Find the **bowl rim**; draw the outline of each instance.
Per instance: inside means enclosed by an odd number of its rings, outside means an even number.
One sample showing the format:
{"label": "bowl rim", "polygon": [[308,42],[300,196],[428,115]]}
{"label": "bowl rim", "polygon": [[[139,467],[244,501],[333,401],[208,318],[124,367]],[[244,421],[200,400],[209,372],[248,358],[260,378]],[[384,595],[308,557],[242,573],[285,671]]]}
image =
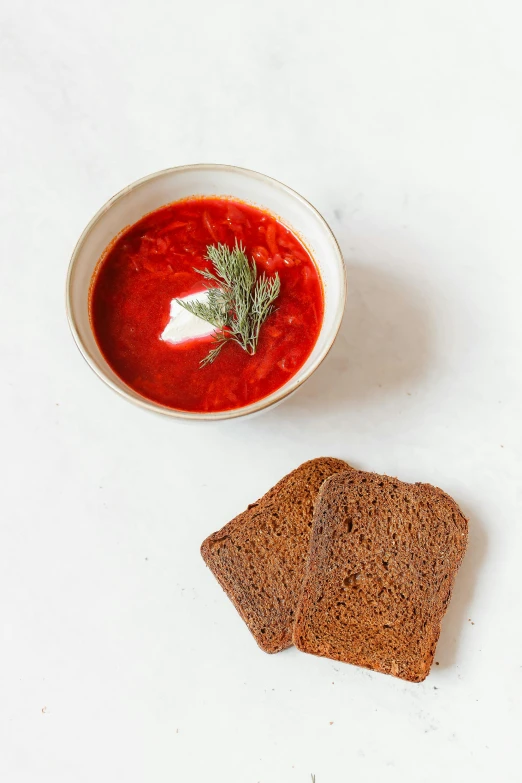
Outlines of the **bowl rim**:
{"label": "bowl rim", "polygon": [[[318,210],[298,192],[276,179],[251,169],[228,164],[198,163],[165,168],[147,175],[129,184],[109,198],[86,225],[75,245],[69,262],[66,279],[66,314],[70,330],[77,347],[84,359],[96,375],[110,388],[122,397],[140,407],[171,417],[191,420],[212,421],[237,418],[254,414],[279,403],[298,389],[317,369],[329,353],[340,329],[344,314],[347,294],[347,278],[345,262],[338,242],[329,224]],[[313,212],[326,229],[333,241],[336,259],[341,272],[342,281],[337,314],[324,348],[305,374],[298,378],[298,374],[280,389],[268,396],[246,406],[230,410],[211,412],[201,412],[185,411],[167,407],[148,399],[133,391],[136,397],[119,387],[108,377],[82,341],[77,325],[71,300],[71,291],[74,272],[79,253],[87,236],[114,203],[140,186],[145,182],[178,172],[199,169],[238,172],[275,185],[296,199]]]}

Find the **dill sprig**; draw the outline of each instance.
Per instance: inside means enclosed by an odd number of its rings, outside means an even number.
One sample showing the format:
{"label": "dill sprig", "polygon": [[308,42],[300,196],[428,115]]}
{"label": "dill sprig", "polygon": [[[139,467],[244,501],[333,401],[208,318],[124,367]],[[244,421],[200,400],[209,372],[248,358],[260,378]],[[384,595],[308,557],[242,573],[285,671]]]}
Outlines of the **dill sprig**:
{"label": "dill sprig", "polygon": [[253,260],[249,263],[245,250],[236,240],[234,249],[222,244],[208,246],[206,257],[212,264],[215,271],[195,269],[206,281],[208,292],[207,302],[185,302],[177,300],[179,304],[194,315],[216,327],[214,338],[214,346],[200,364],[202,367],[213,362],[229,340],[237,342],[250,356],[256,353],[261,326],[274,309],[273,304],[280,291],[280,279],[278,274],[268,278],[265,273],[258,277],[256,264]]}

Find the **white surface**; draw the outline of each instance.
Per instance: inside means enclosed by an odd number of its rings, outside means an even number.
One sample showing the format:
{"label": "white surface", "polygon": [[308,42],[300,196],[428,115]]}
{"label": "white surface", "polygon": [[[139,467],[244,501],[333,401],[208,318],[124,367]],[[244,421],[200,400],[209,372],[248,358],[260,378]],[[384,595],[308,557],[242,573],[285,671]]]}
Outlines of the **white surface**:
{"label": "white surface", "polygon": [[[521,509],[521,295],[522,67],[518,2],[400,1],[213,3],[21,2],[3,4],[1,61],[2,281],[0,288],[3,493],[0,532],[0,780],[8,782],[294,783],[357,781],[400,783],[473,780],[518,781],[522,665],[520,615]],[[326,363],[296,396],[257,419],[205,425],[166,419],[136,408],[107,389],[84,364],[65,325],[64,282],[69,254],[88,219],[111,194],[140,176],[170,165],[209,160],[247,166],[277,177],[308,197],[330,221],[343,247],[349,271],[349,309],[338,342]],[[322,453],[343,457],[361,467],[440,485],[455,497],[470,518],[470,544],[443,629],[432,675],[419,686],[290,651],[272,657],[261,653],[199,557],[199,542],[303,460]]]}
{"label": "white surface", "polygon": [[208,299],[208,292],[206,289],[197,293],[179,299],[172,299],[170,306],[170,319],[161,335],[161,339],[176,345],[185,342],[213,334],[217,330],[213,325],[196,316],[183,307],[180,302],[191,304],[195,302],[206,302]]}

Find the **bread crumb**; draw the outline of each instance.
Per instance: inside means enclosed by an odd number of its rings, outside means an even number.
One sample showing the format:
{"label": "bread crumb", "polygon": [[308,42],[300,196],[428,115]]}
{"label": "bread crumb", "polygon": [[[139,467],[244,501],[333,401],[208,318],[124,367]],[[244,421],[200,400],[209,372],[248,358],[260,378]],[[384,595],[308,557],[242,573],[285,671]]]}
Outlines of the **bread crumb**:
{"label": "bread crumb", "polygon": [[329,724],[329,725],[333,725],[333,721],[332,720]]}

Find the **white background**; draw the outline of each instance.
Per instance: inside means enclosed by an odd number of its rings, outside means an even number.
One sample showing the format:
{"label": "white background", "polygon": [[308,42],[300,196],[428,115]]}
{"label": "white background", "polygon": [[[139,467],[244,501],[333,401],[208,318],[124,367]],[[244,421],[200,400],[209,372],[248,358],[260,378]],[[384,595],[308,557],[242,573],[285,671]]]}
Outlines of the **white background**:
{"label": "white background", "polygon": [[[519,780],[522,657],[520,620],[521,504],[522,60],[518,3],[498,0],[322,0],[89,2],[5,0],[0,21],[1,318],[0,779],[6,783],[172,783],[309,783],[313,772],[318,783]],[[340,240],[349,271],[349,298],[343,329],[327,361],[296,396],[262,418],[207,426],[170,420],[133,407],[106,388],[84,364],[67,329],[63,286],[70,253],[85,224],[106,199],[129,182],[161,168],[193,162],[229,162],[262,171],[294,187],[322,211]],[[321,454],[342,457],[359,467],[438,485],[454,496],[470,519],[470,541],[429,678],[420,686],[289,650],[274,656],[262,654],[199,556],[200,542],[302,461]]]}

